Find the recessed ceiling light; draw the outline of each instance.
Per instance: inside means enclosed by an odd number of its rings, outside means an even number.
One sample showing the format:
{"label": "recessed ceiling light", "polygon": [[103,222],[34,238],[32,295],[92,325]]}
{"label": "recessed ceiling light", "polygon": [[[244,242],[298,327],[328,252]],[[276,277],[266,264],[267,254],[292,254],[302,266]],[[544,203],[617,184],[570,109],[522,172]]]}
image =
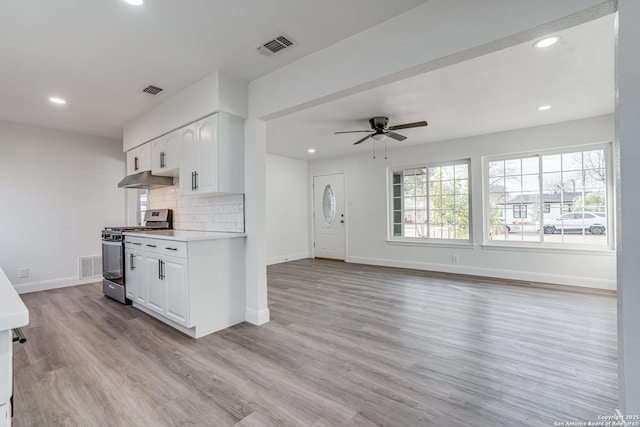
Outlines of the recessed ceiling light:
{"label": "recessed ceiling light", "polygon": [[66,100],[62,99],[64,98],[55,97],[51,97],[50,96],[49,101],[53,103],[63,105],[61,104],[66,104]]}
{"label": "recessed ceiling light", "polygon": [[143,0],[123,0],[127,3],[131,5],[139,6],[143,4]]}
{"label": "recessed ceiling light", "polygon": [[316,151],[315,149],[311,148],[309,150],[308,148],[308,153],[315,153]]}
{"label": "recessed ceiling light", "polygon": [[540,40],[539,40],[533,44],[537,48],[543,48],[548,47],[554,44],[559,40],[559,36],[550,36],[552,37],[547,37]]}
{"label": "recessed ceiling light", "polygon": [[540,106],[538,109],[538,111],[545,111],[551,109],[551,106],[549,105],[543,105],[545,106]]}

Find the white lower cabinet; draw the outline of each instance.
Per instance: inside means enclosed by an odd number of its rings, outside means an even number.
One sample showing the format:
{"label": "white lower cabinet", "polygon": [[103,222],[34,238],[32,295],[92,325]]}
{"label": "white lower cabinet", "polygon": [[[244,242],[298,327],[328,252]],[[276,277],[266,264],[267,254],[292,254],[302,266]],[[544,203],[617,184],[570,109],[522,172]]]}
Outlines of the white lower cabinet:
{"label": "white lower cabinet", "polygon": [[165,314],[173,321],[185,326],[189,326],[188,306],[187,269],[186,261],[175,258],[165,258],[164,263],[164,272],[166,284],[166,307]]}
{"label": "white lower cabinet", "polygon": [[12,338],[13,332],[10,330],[0,331],[0,427],[11,426],[10,409],[10,398],[12,394]]}
{"label": "white lower cabinet", "polygon": [[244,253],[245,238],[233,238],[191,241],[185,242],[127,235],[125,239],[125,263],[127,296],[136,307],[195,338],[200,337],[244,321],[245,312]]}
{"label": "white lower cabinet", "polygon": [[171,320],[185,326],[189,326],[188,321],[187,290],[187,260],[178,258],[158,256],[154,254],[146,255],[146,263],[148,292],[147,307],[167,317]]}
{"label": "white lower cabinet", "polygon": [[126,291],[126,298],[130,299],[131,301],[146,304],[148,291],[147,293],[146,268],[145,257],[140,251],[129,248],[125,248],[125,269]]}
{"label": "white lower cabinet", "polygon": [[164,314],[166,310],[166,283],[162,277],[162,260],[156,256],[151,254],[145,256],[145,261],[147,277],[146,282],[148,286],[148,298],[146,304],[147,307],[159,313]]}

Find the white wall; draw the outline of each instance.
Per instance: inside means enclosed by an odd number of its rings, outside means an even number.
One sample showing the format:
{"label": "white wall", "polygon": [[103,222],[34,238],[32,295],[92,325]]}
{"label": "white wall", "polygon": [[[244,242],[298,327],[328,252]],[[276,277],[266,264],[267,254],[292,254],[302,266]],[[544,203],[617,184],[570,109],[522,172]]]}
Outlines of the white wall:
{"label": "white wall", "polygon": [[[347,261],[361,263],[402,267],[574,285],[611,289],[616,289],[616,260],[614,252],[592,254],[573,253],[560,255],[550,251],[509,249],[498,250],[482,247],[482,156],[512,153],[580,144],[614,141],[614,117],[610,115],[589,119],[460,139],[390,150],[387,162],[381,154],[374,160],[368,147],[362,147],[362,154],[309,163],[309,181],[313,176],[339,172],[345,172],[347,209]],[[420,162],[431,163],[471,158],[471,171],[473,246],[465,247],[411,245],[387,242],[387,167],[412,166]],[[459,255],[459,264],[452,264],[453,254]]]}
{"label": "white wall", "polygon": [[[0,122],[0,198],[2,205],[0,212],[0,265],[19,291],[32,290],[78,284],[78,256],[101,255],[100,231],[105,226],[122,225],[125,220],[125,192],[116,186],[125,175],[125,158],[122,152],[122,141],[47,130]],[[18,279],[18,268],[29,268],[29,278]]]}
{"label": "white wall", "polygon": [[270,264],[310,257],[309,236],[309,218],[307,172],[307,162],[269,154],[266,157],[266,209],[267,263]]}

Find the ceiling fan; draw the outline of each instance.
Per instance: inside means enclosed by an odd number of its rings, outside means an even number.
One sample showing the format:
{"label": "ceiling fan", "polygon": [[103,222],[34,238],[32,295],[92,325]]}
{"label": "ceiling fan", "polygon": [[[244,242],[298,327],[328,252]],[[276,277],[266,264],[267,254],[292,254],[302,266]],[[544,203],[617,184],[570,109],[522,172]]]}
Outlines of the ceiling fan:
{"label": "ceiling fan", "polygon": [[373,117],[368,120],[372,130],[342,131],[334,133],[336,134],[367,132],[369,135],[355,142],[354,145],[360,144],[369,138],[380,141],[386,138],[384,137],[389,137],[398,141],[402,141],[406,139],[406,137],[394,132],[396,130],[427,126],[427,122],[423,121],[387,127],[389,119],[386,117]]}

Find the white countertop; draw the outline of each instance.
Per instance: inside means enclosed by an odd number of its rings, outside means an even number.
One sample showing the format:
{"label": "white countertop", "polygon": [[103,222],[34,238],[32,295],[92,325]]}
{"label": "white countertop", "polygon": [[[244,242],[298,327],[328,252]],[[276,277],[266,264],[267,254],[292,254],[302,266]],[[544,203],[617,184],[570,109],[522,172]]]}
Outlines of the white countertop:
{"label": "white countertop", "polygon": [[4,331],[25,326],[29,323],[29,314],[28,310],[17,293],[14,287],[8,279],[2,269],[0,269],[0,331]]}
{"label": "white countertop", "polygon": [[149,238],[154,238],[166,240],[183,241],[212,240],[218,239],[241,238],[246,237],[247,233],[233,233],[217,232],[182,230],[173,229],[173,230],[142,231],[140,232],[125,232],[124,235],[135,236]]}

